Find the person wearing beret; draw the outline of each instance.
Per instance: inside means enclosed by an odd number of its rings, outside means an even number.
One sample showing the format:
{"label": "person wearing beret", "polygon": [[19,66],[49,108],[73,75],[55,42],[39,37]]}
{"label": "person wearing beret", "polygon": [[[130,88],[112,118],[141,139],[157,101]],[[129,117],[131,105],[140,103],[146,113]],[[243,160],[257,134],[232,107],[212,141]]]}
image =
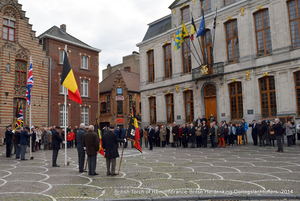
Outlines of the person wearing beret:
{"label": "person wearing beret", "polygon": [[12,143],[12,135],[13,137],[12,129],[12,125],[7,125],[9,126],[6,126],[5,138],[6,146],[6,157],[10,157],[11,155],[11,146],[13,146]]}
{"label": "person wearing beret", "polygon": [[20,135],[21,127],[19,127],[15,130],[17,131],[14,133],[15,138],[14,143],[16,151],[16,159],[19,159],[20,155]]}
{"label": "person wearing beret", "polygon": [[57,126],[56,125],[55,129],[52,130],[52,141],[51,148],[53,149],[52,164],[53,167],[59,167],[61,166],[57,165],[57,159],[58,153],[60,149],[60,144],[63,140],[64,139],[60,136],[59,132],[61,132],[61,127]]}
{"label": "person wearing beret", "polygon": [[111,175],[112,176],[118,175],[119,174],[115,172],[116,162],[116,158],[119,157],[118,148],[118,142],[126,142],[126,138],[125,140],[119,139],[115,133],[114,132],[114,127],[110,125],[109,130],[103,137],[102,142],[103,149],[105,149],[105,154],[107,169],[107,176]]}
{"label": "person wearing beret", "polygon": [[28,138],[32,135],[29,134],[30,130],[29,127],[25,127],[25,129],[21,132],[20,137],[21,154],[21,160],[26,160],[28,159],[25,159],[25,155],[28,142]]}

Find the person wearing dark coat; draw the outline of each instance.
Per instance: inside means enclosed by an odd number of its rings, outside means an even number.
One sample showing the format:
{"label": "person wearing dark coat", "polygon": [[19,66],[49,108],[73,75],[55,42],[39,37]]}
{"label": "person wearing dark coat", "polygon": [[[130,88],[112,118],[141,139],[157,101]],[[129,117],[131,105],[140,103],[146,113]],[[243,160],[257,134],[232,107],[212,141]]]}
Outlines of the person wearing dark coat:
{"label": "person wearing dark coat", "polygon": [[155,129],[154,137],[155,139],[155,145],[156,147],[160,147],[160,138],[159,134],[160,136],[160,131],[158,126],[156,126]]}
{"label": "person wearing dark coat", "polygon": [[244,128],[240,125],[242,124],[238,124],[237,128],[236,126],[236,130],[237,140],[238,138],[237,142],[237,146],[242,145],[242,137],[244,134]]}
{"label": "person wearing dark coat", "polygon": [[52,130],[52,142],[51,147],[53,151],[52,162],[52,166],[55,167],[59,167],[61,166],[57,165],[57,159],[58,153],[60,149],[60,143],[63,142],[63,138],[60,136],[59,132],[61,132],[61,127],[57,126],[56,125],[55,129]]}
{"label": "person wearing dark coat", "polygon": [[31,132],[32,136],[31,138],[32,144],[32,152],[35,152],[35,148],[36,136],[36,132],[34,130],[34,125],[33,127],[32,125],[31,130],[32,134]]}
{"label": "person wearing dark coat", "polygon": [[182,140],[182,144],[183,148],[187,148],[188,144],[188,127],[187,129],[186,124],[183,124],[182,127],[181,132]]}
{"label": "person wearing dark coat", "polygon": [[277,142],[278,150],[275,152],[283,152],[283,148],[282,146],[281,139],[283,134],[282,130],[282,126],[280,122],[279,123],[279,119],[275,119],[275,125],[274,123],[272,127],[274,130],[274,134],[276,138]]}
{"label": "person wearing dark coat", "polygon": [[16,130],[16,132],[14,134],[15,139],[14,142],[16,150],[16,159],[19,159],[20,157],[20,148],[21,150],[20,143],[20,133],[21,127],[18,127]]}
{"label": "person wearing dark coat", "polygon": [[109,130],[104,136],[102,140],[102,145],[104,150],[105,148],[105,154],[107,169],[107,173],[108,177],[110,175],[114,176],[119,174],[115,172],[116,162],[116,158],[119,157],[118,148],[118,142],[125,142],[125,140],[121,139],[120,140],[114,132],[113,134],[113,131],[114,127],[110,125]]}
{"label": "person wearing dark coat", "polygon": [[173,125],[172,131],[173,139],[174,143],[173,144],[174,147],[178,147],[179,133],[179,128],[176,124],[176,122],[174,122]]}
{"label": "person wearing dark coat", "polygon": [[190,125],[190,128],[188,129],[188,133],[191,143],[192,143],[191,148],[195,148],[195,128],[192,122]]}
{"label": "person wearing dark coat", "polygon": [[224,131],[225,129],[223,125],[222,124],[221,122],[219,125],[218,132],[219,142],[219,146],[220,148],[223,144],[224,149],[225,147],[225,140],[224,139],[225,135]]}
{"label": "person wearing dark coat", "polygon": [[31,136],[29,127],[25,127],[25,129],[21,132],[20,137],[21,154],[21,160],[26,160],[28,159],[25,159],[25,155],[28,142],[29,137]]}
{"label": "person wearing dark coat", "polygon": [[257,127],[257,132],[259,139],[259,146],[265,146],[264,138],[265,132],[266,128],[265,130],[265,125],[267,125],[261,122],[263,121],[259,120]]}
{"label": "person wearing dark coat", "polygon": [[79,172],[86,172],[86,170],[84,170],[85,155],[85,151],[83,145],[83,137],[85,133],[85,127],[84,123],[81,123],[80,126],[79,130],[77,130],[75,139],[76,139],[77,144],[78,160],[79,168]]}
{"label": "person wearing dark coat", "polygon": [[7,125],[9,126],[6,126],[5,138],[6,146],[6,157],[10,157],[11,155],[11,146],[13,146],[12,141],[12,135],[13,137],[12,129],[12,125]]}
{"label": "person wearing dark coat", "polygon": [[275,144],[274,146],[275,137],[275,133],[273,127],[273,122],[271,122],[268,128],[268,137],[270,142],[269,146],[270,144],[270,148],[272,145],[272,143],[274,148]]}
{"label": "person wearing dark coat", "polygon": [[215,148],[216,147],[215,144],[215,128],[213,123],[210,123],[209,136],[210,136],[211,144],[211,148]]}
{"label": "person wearing dark coat", "polygon": [[153,144],[154,132],[154,128],[153,130],[151,125],[149,125],[148,130],[148,134],[147,135],[149,142],[150,147],[149,150],[153,150]]}
{"label": "person wearing dark coat", "polygon": [[201,147],[202,145],[202,135],[201,128],[202,130],[202,125],[200,122],[195,128],[196,141],[197,147]]}
{"label": "person wearing dark coat", "polygon": [[257,146],[258,145],[257,132],[257,124],[255,120],[253,120],[252,123],[249,124],[249,127],[252,127],[252,132],[251,133],[254,144],[253,146]]}
{"label": "person wearing dark coat", "polygon": [[[95,126],[91,125],[88,127],[88,131],[83,135],[82,144],[83,142],[83,147],[86,147],[86,153],[88,157],[88,174],[92,176],[97,175],[99,174],[95,172],[96,168],[97,152],[98,154],[99,148],[99,139],[98,135],[94,132],[94,127]],[[106,133],[103,138],[108,134]],[[118,147],[118,144],[116,144],[116,147]],[[116,135],[115,132],[114,135]]]}
{"label": "person wearing dark coat", "polygon": [[207,138],[209,131],[209,129],[207,125],[205,119],[203,122],[201,132],[202,130],[202,139],[203,147],[205,147],[206,149],[207,145]]}
{"label": "person wearing dark coat", "polygon": [[[204,114],[201,120],[202,123],[204,120],[206,125],[208,122],[206,117],[205,116]],[[211,121],[211,123],[212,123],[212,122]]]}

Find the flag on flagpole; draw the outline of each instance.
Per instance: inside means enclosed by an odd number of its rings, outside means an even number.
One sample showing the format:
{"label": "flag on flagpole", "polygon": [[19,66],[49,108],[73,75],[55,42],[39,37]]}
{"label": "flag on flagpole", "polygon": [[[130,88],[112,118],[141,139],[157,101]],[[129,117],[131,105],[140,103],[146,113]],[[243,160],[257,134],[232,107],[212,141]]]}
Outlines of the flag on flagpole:
{"label": "flag on flagpole", "polygon": [[64,52],[64,61],[63,65],[61,81],[61,85],[62,85],[68,89],[68,91],[69,99],[74,101],[80,104],[82,104],[82,102],[78,87],[75,79],[74,74],[72,70],[71,66],[69,62],[68,56],[65,50]]}
{"label": "flag on flagpole", "polygon": [[196,26],[193,18],[192,16],[191,29],[191,38],[192,42],[194,39],[194,35],[196,32]]}
{"label": "flag on flagpole", "polygon": [[212,46],[214,43],[214,38],[216,26],[217,12],[217,8],[216,10],[212,24],[211,30],[212,42]]}
{"label": "flag on flagpole", "polygon": [[204,12],[202,8],[202,19],[200,23],[199,29],[196,37],[203,36],[205,35],[205,23]]}
{"label": "flag on flagpole", "polygon": [[182,31],[181,38],[182,36],[181,43],[185,42],[184,41],[184,39],[186,36],[190,36],[189,35],[188,31],[185,25],[183,19],[182,21],[182,26],[181,33]]}
{"label": "flag on flagpole", "polygon": [[24,119],[23,115],[22,104],[21,104],[19,108],[19,110],[18,114],[16,118],[16,121],[14,130],[15,130],[23,125]]}
{"label": "flag on flagpole", "polygon": [[176,51],[181,48],[181,35],[182,33],[177,29],[175,37],[175,47],[174,45],[175,51]]}
{"label": "flag on flagpole", "polygon": [[32,59],[30,56],[30,66],[28,74],[27,86],[26,95],[26,100],[29,106],[31,103],[31,88],[32,88],[34,83],[33,79],[32,64]]}
{"label": "flag on flagpole", "polygon": [[99,146],[99,153],[105,158],[104,150],[102,146],[102,139],[100,131],[100,129],[98,129],[99,141],[100,141]]}

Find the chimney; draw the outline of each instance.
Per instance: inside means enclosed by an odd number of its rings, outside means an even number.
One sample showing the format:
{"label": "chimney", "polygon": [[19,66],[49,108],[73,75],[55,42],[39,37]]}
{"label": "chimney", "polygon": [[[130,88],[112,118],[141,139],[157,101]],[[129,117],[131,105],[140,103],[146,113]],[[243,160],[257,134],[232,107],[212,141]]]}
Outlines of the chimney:
{"label": "chimney", "polygon": [[66,33],[66,25],[64,24],[63,23],[60,27],[60,28],[62,32]]}

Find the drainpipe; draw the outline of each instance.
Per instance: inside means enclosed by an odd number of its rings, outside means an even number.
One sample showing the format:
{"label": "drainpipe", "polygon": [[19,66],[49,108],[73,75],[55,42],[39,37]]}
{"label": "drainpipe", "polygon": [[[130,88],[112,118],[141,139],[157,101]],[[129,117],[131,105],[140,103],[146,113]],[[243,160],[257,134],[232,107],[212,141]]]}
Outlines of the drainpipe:
{"label": "drainpipe", "polygon": [[50,118],[51,114],[50,109],[51,111],[50,107],[51,109],[51,72],[52,60],[50,56],[47,56],[45,57],[49,59],[49,74],[48,79],[49,77],[48,90],[48,127],[50,127]]}

